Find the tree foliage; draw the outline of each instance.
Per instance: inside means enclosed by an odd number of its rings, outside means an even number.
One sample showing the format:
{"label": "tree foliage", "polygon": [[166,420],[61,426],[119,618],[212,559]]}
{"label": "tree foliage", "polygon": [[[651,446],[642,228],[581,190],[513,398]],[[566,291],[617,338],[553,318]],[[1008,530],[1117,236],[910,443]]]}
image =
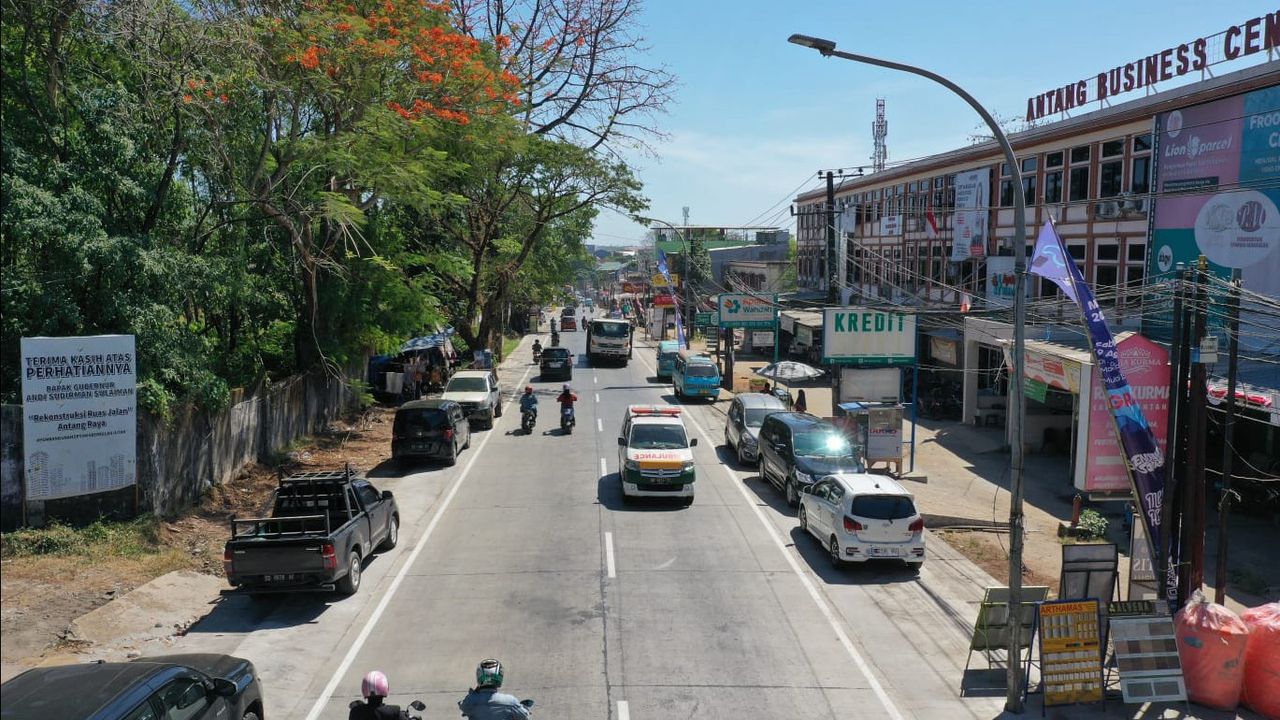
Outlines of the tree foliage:
{"label": "tree foliage", "polygon": [[[232,387],[316,367],[333,367],[371,349],[384,349],[442,322],[453,322],[473,346],[495,342],[496,321],[509,302],[540,302],[573,276],[598,207],[639,208],[641,189],[628,169],[602,152],[627,126],[616,123],[602,134],[580,134],[576,124],[603,112],[602,97],[640,97],[620,64],[639,45],[620,42],[635,20],[630,4],[555,0],[523,8],[539,39],[565,17],[584,31],[544,49],[547,66],[536,78],[513,60],[515,16],[505,11],[491,33],[467,23],[479,5],[394,0],[55,0],[3,0],[0,94],[0,259],[4,271],[0,393],[7,402],[18,400],[18,339],[26,335],[136,334],[143,406],[162,413],[181,400],[217,407]],[[646,112],[659,110],[666,90],[648,96]]]}

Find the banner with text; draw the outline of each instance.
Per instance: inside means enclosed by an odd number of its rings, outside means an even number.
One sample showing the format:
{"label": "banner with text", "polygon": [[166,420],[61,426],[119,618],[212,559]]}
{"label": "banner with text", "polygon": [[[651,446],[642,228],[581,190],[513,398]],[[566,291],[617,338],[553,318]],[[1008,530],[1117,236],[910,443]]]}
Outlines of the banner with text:
{"label": "banner with text", "polygon": [[990,168],[985,168],[959,173],[955,176],[955,204],[951,260],[960,261],[983,257],[986,253],[990,187]]}
{"label": "banner with text", "polygon": [[103,336],[20,339],[23,405],[23,433],[25,464],[25,499],[44,500],[98,493],[136,484],[136,363],[134,335]]}
{"label": "banner with text", "polygon": [[913,365],[916,361],[916,316],[912,313],[902,313],[853,307],[825,308],[822,346],[824,363],[866,366],[888,366]]}
{"label": "banner with text", "polygon": [[[1169,407],[1170,369],[1168,362],[1168,351],[1161,346],[1135,333],[1117,343],[1120,367],[1132,387],[1133,393],[1163,452],[1165,448],[1166,428]],[[1096,366],[1093,370],[1092,396],[1089,403],[1089,433],[1084,490],[1092,492],[1124,492],[1131,489],[1124,456],[1119,445],[1110,413],[1108,399]]]}
{"label": "banner with text", "polygon": [[775,322],[776,296],[771,295],[763,296],[739,293],[725,293],[718,296],[719,316],[719,325],[723,328],[772,328]]}

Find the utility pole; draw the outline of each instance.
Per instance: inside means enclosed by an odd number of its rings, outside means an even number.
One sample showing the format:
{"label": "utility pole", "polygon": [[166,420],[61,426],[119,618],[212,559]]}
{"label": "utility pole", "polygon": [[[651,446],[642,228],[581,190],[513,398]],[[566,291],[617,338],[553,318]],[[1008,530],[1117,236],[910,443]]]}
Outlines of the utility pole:
{"label": "utility pole", "polygon": [[1205,523],[1206,519],[1205,466],[1205,449],[1207,401],[1206,394],[1207,368],[1198,350],[1207,333],[1206,292],[1203,284],[1208,262],[1204,256],[1200,256],[1195,272],[1194,323],[1192,338],[1194,357],[1191,369],[1190,390],[1190,419],[1188,457],[1191,473],[1185,498],[1189,501],[1185,508],[1190,517],[1189,567],[1186,596],[1203,587]]}
{"label": "utility pole", "polygon": [[1227,583],[1227,561],[1228,539],[1227,526],[1233,494],[1231,487],[1234,454],[1233,437],[1236,403],[1235,394],[1238,364],[1238,341],[1241,271],[1237,268],[1232,271],[1232,285],[1229,303],[1229,351],[1228,381],[1223,435],[1222,486],[1218,509],[1218,532],[1215,571],[1215,604],[1225,604],[1225,590]]}
{"label": "utility pole", "polygon": [[1162,532],[1159,540],[1157,576],[1162,595],[1173,609],[1178,605],[1178,568],[1170,564],[1175,546],[1174,538],[1178,525],[1178,485],[1176,480],[1181,466],[1179,462],[1179,428],[1183,418],[1184,398],[1187,385],[1187,364],[1183,357],[1183,345],[1187,334],[1183,332],[1185,321],[1183,303],[1186,271],[1180,262],[1174,274],[1174,298],[1170,355],[1171,363],[1168,422],[1166,430],[1165,481],[1162,498]]}
{"label": "utility pole", "polygon": [[827,305],[834,305],[838,302],[836,258],[835,197],[834,190],[834,171],[826,171],[826,258],[827,280]]}

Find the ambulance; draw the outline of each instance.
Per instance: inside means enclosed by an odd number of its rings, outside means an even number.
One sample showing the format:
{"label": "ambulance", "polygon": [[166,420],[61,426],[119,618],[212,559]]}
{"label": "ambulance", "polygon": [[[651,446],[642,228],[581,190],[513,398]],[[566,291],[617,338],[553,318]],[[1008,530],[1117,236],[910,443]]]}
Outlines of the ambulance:
{"label": "ambulance", "polygon": [[625,413],[621,432],[618,438],[619,452],[618,463],[621,487],[624,500],[636,497],[656,497],[679,498],[687,505],[693,502],[696,473],[692,448],[697,445],[697,438],[690,438],[684,424],[680,407],[663,405],[629,405]]}

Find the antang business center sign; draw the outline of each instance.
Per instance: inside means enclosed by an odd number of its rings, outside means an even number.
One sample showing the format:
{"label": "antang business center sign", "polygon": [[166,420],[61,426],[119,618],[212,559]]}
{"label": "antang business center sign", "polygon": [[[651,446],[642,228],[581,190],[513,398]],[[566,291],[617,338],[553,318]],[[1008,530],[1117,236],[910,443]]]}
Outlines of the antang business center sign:
{"label": "antang business center sign", "polygon": [[[1230,27],[1218,34],[1196,39],[1097,74],[1092,81],[1094,97],[1090,97],[1090,80],[1080,80],[1032,97],[1028,99],[1025,120],[1030,123],[1046,116],[1068,111],[1093,101],[1097,101],[1203,70],[1210,65],[1243,57],[1280,47],[1280,10]],[[1222,60],[1210,61],[1210,53],[1221,50]],[[1210,41],[1219,47],[1210,47]]]}

